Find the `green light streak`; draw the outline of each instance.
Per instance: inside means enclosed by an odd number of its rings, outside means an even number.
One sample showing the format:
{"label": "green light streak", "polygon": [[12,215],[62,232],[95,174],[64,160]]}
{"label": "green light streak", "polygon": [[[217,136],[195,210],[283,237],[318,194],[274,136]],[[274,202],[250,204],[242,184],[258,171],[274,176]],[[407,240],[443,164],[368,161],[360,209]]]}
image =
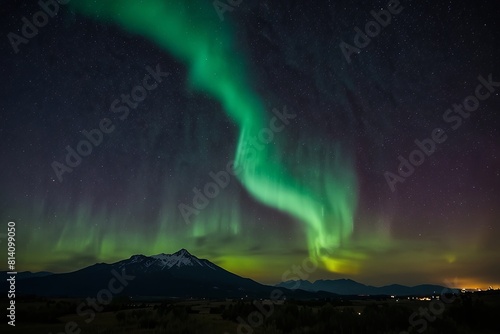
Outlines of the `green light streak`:
{"label": "green light streak", "polygon": [[[197,2],[181,0],[163,1],[111,0],[105,1],[73,0],[70,5],[82,13],[96,19],[115,22],[129,31],[149,38],[186,64],[189,69],[189,81],[194,88],[205,91],[220,102],[225,112],[241,129],[235,162],[242,170],[238,177],[250,194],[263,203],[286,213],[304,223],[308,234],[307,241],[311,258],[323,261],[329,270],[342,272],[342,266],[333,265],[329,255],[325,255],[325,250],[340,247],[347,241],[353,230],[353,217],[357,203],[356,178],[348,159],[344,160],[338,147],[320,148],[324,155],[306,157],[301,151],[290,155],[289,160],[280,158],[279,148],[272,144],[267,145],[251,160],[245,153],[244,147],[251,137],[255,137],[259,131],[267,126],[266,112],[260,99],[251,86],[242,59],[235,50],[232,34],[228,28],[220,23],[216,14],[208,2]],[[201,236],[212,227],[197,224],[193,232],[194,236]],[[99,230],[90,230],[87,238],[95,238]],[[230,222],[232,231],[239,231],[240,226]],[[301,161],[300,165],[292,161],[297,159]],[[89,240],[80,246],[85,248]],[[318,144],[308,143],[312,147]]]}

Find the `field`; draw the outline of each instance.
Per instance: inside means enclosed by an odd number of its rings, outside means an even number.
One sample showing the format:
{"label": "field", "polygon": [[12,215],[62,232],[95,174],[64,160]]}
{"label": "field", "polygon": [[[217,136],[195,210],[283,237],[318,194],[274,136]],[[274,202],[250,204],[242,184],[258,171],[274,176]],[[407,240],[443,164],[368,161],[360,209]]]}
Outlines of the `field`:
{"label": "field", "polygon": [[144,299],[139,301],[124,297],[117,298],[102,309],[86,307],[83,299],[75,299],[19,298],[16,308],[16,327],[8,326],[5,322],[0,325],[0,333],[11,333],[35,334],[44,333],[75,333],[141,333],[145,334],[162,333],[186,334],[193,333],[253,333],[257,334],[286,333],[400,333],[406,331],[410,333],[498,333],[500,328],[495,318],[500,312],[500,294],[496,291],[488,293],[470,293],[457,296],[452,303],[446,304],[441,302],[436,297],[429,300],[420,300],[416,298],[385,298],[371,299],[367,297],[362,299],[298,301],[288,300],[278,304],[263,300],[172,300]]}

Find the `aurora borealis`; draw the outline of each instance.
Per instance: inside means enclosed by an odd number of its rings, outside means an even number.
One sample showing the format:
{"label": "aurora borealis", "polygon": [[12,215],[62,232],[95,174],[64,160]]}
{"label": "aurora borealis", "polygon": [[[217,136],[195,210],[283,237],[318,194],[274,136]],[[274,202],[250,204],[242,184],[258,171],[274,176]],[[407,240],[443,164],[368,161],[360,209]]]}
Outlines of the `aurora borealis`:
{"label": "aurora borealis", "polygon": [[[112,262],[138,254],[172,253],[182,247],[237,274],[270,284],[283,280],[282,274],[308,257],[318,262],[319,268],[306,279],[347,278],[370,284],[409,284],[432,283],[460,286],[500,286],[500,273],[498,269],[500,228],[499,87],[421,166],[392,193],[383,174],[398,165],[398,156],[412,152],[415,139],[424,140],[433,129],[443,124],[441,116],[450,105],[463,101],[475,88],[480,75],[500,82],[498,37],[498,23],[486,4],[419,4],[400,2],[405,8],[363,51],[346,61],[338,43],[352,40],[354,28],[370,20],[370,11],[382,5],[374,2],[361,5],[321,0],[317,3],[244,1],[221,20],[211,1],[151,0],[118,0],[102,1],[72,0],[15,54],[7,37],[2,45],[2,75],[8,82],[3,93],[0,131],[2,140],[0,220],[16,220],[19,270],[67,272],[98,262]],[[50,163],[64,160],[65,148],[85,139],[81,132],[97,128],[101,119],[109,117],[116,129],[59,183]],[[113,101],[142,82],[148,69],[158,67],[169,73],[124,120],[109,110]],[[224,171],[231,161],[239,172],[186,224],[178,205],[192,205],[194,188],[202,190],[216,172]],[[31,17],[38,5],[17,4],[3,8],[5,34],[22,26],[21,16]],[[276,115],[294,115],[280,120]]]}

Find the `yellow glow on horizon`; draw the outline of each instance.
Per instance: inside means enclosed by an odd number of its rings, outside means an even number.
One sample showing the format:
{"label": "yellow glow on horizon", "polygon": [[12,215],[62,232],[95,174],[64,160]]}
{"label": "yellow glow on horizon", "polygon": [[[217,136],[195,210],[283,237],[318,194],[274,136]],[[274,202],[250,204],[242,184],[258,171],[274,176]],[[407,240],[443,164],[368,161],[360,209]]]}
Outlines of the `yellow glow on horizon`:
{"label": "yellow glow on horizon", "polygon": [[351,275],[359,273],[359,265],[351,260],[341,259],[333,259],[322,255],[321,260],[327,270],[333,273],[345,274],[349,274]]}
{"label": "yellow glow on horizon", "polygon": [[487,290],[490,286],[494,289],[499,289],[500,287],[499,282],[495,282],[485,281],[479,278],[473,277],[463,277],[461,278],[445,279],[445,286],[452,288],[467,289],[476,289]]}

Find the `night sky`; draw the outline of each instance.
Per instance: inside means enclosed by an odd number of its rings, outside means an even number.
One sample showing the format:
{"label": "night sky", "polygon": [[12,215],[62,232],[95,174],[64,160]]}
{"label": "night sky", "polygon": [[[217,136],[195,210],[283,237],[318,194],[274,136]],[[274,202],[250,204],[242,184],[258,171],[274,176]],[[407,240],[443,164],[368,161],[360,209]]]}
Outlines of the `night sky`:
{"label": "night sky", "polygon": [[[299,277],[282,274],[310,258],[320,266],[305,278],[309,280],[347,278],[373,285],[433,283],[456,287],[500,287],[500,46],[499,8],[496,1],[362,1],[242,1],[237,7],[219,5],[219,14],[209,0],[117,0],[103,1],[71,0],[52,15],[35,15],[40,25],[30,38],[23,37],[23,25],[42,9],[37,2],[2,1],[0,74],[2,79],[0,125],[0,222],[16,221],[17,266],[20,270],[66,272],[99,262],[113,262],[138,254],[173,253],[182,247],[235,273],[267,284]],[[370,25],[368,33],[364,26],[380,11],[391,14],[390,23]],[[369,42],[358,34],[356,27],[372,36]]]}

